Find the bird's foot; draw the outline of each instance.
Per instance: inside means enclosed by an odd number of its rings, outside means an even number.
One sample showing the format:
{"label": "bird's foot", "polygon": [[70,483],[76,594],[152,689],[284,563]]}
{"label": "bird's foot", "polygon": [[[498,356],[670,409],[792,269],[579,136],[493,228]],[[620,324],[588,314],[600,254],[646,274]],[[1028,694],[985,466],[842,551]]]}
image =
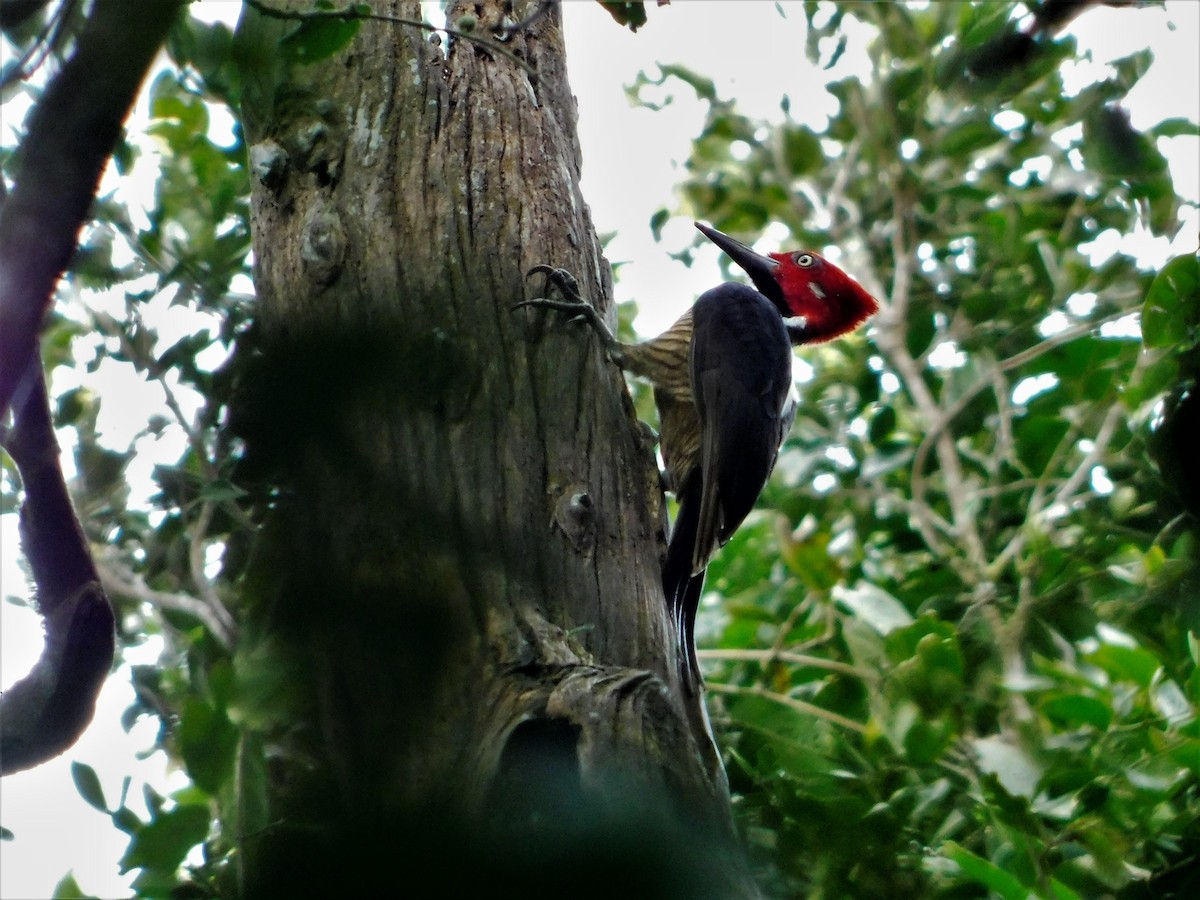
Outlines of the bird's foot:
{"label": "bird's foot", "polygon": [[542,292],[547,296],[553,287],[566,301],[580,304],[584,303],[577,279],[568,270],[544,264],[533,266],[526,274],[527,279],[536,274],[541,274],[545,276]]}
{"label": "bird's foot", "polygon": [[528,271],[527,277],[542,273],[545,277],[542,292],[545,296],[556,292],[559,296],[559,300],[546,296],[524,300],[514,305],[512,309],[527,308],[551,309],[575,314],[573,321],[585,320],[599,333],[607,346],[615,345],[615,340],[597,310],[583,299],[578,282],[568,270],[547,265],[536,265]]}

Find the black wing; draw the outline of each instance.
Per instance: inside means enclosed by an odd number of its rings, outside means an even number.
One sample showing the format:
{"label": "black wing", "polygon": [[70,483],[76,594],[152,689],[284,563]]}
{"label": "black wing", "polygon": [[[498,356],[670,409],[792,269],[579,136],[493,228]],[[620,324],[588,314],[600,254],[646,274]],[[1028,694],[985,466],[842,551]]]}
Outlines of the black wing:
{"label": "black wing", "polygon": [[693,574],[704,567],[717,547],[724,544],[752,509],[773,468],[793,410],[788,398],[792,387],[790,343],[781,315],[765,297],[744,285],[728,283],[707,292],[696,301],[691,356],[692,383],[701,427],[701,504],[693,553]]}
{"label": "black wing", "polygon": [[664,589],[679,644],[679,657],[684,665],[684,684],[694,692],[698,688],[700,676],[694,645],[694,625],[705,577],[704,568],[694,574],[692,564],[701,500],[701,471],[698,465],[690,473],[677,493],[679,504],[663,568]]}
{"label": "black wing", "polygon": [[701,430],[699,463],[688,473],[682,473],[678,510],[663,571],[664,588],[679,635],[681,654],[687,661],[687,682],[694,687],[700,682],[693,644],[694,622],[707,564],[717,547],[725,543],[751,510],[774,465],[780,444],[790,427],[794,407],[789,398],[792,384],[790,345],[781,315],[764,296],[746,286],[729,282],[702,294],[693,308],[694,328],[690,352],[691,381]]}

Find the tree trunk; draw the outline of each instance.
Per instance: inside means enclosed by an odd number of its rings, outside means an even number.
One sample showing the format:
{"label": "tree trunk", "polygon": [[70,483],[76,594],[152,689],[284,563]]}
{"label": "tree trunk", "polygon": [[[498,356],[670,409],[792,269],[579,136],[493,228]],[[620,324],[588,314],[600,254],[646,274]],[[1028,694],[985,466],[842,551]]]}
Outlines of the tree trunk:
{"label": "tree trunk", "polygon": [[[252,217],[258,303],[255,332],[240,350],[241,386],[233,424],[246,438],[243,478],[260,486],[263,525],[244,593],[244,641],[234,668],[252,731],[239,755],[243,891],[323,879],[341,886],[386,847],[437,868],[440,879],[499,888],[618,888],[624,896],[741,896],[755,893],[735,850],[725,778],[698,699],[685,695],[658,572],[666,517],[654,459],[619,373],[586,328],[550,314],[510,308],[541,289],[523,273],[540,262],[570,269],[591,301],[609,310],[611,279],[579,189],[580,159],[557,4],[499,43],[492,26],[523,21],[537,4],[486,2],[455,5],[448,21],[471,14],[479,41],[440,41],[396,22],[365,21],[348,48],[314,65],[283,67],[277,41],[298,26],[249,13],[238,34],[246,74],[244,119],[255,179]],[[377,14],[420,19],[418,3],[374,4]],[[528,70],[484,41],[524,60]]]}

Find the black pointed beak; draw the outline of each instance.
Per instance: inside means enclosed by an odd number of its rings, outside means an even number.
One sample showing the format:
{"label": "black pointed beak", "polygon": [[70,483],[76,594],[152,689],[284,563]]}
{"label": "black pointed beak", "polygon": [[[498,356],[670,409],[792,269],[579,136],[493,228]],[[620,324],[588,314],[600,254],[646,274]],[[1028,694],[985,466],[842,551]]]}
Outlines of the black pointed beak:
{"label": "black pointed beak", "polygon": [[780,264],[775,260],[760,254],[733,238],[717,230],[696,221],[694,226],[717,246],[748,274],[758,290],[770,299],[776,299],[780,293],[780,287],[774,276],[775,271]]}

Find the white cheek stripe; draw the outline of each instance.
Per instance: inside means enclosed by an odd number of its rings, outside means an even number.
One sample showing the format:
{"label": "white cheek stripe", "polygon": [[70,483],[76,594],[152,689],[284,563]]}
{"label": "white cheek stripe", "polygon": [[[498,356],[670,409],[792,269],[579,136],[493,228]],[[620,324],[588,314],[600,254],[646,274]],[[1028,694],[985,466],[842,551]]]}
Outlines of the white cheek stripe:
{"label": "white cheek stripe", "polygon": [[825,300],[827,296],[825,291],[815,282],[809,282],[808,286],[811,292],[820,300]]}

